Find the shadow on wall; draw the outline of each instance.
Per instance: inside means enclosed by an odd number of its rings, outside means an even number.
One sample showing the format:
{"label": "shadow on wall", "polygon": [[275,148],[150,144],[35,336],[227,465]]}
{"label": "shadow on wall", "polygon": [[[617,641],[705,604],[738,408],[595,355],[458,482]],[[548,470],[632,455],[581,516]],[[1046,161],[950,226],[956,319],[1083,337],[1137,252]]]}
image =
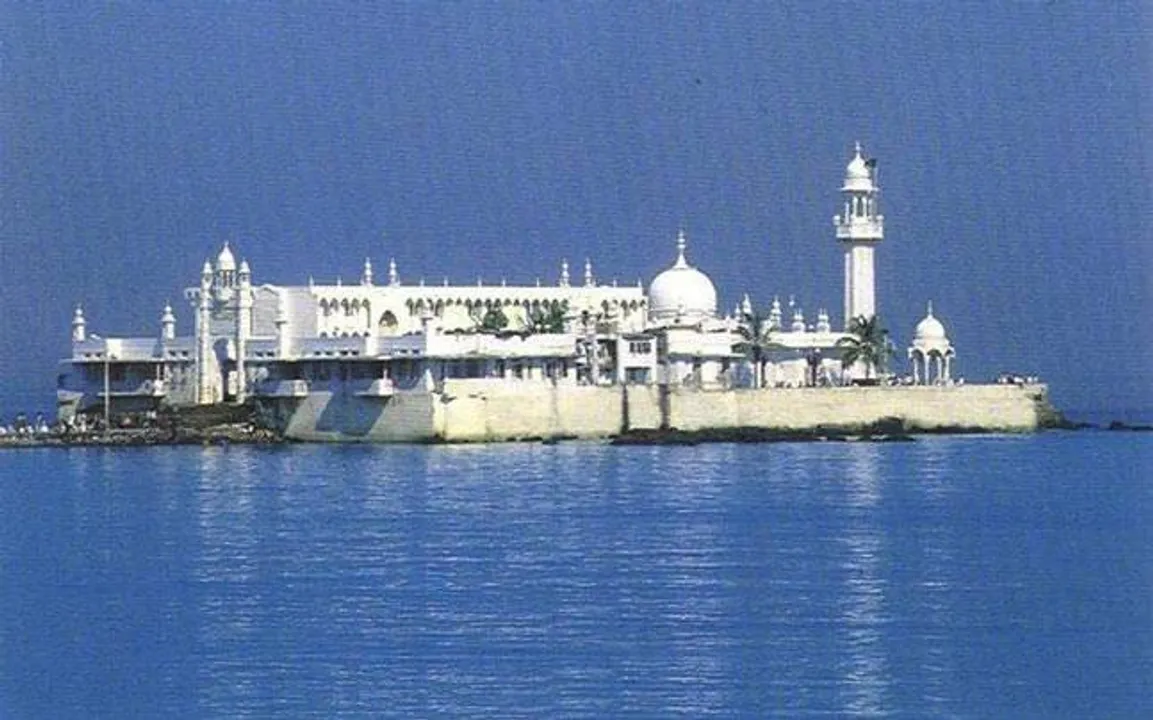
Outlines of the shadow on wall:
{"label": "shadow on wall", "polygon": [[315,427],[318,432],[336,433],[355,438],[366,438],[384,415],[389,406],[397,402],[395,398],[385,398],[368,400],[339,393],[333,393],[328,397],[318,415]]}

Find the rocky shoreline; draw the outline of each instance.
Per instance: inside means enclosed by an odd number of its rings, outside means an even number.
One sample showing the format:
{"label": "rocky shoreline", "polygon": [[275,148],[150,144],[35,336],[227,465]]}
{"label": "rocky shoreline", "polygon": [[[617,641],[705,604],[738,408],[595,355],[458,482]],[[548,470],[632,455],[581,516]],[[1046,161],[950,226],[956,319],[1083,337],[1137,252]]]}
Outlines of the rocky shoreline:
{"label": "rocky shoreline", "polygon": [[[674,428],[662,429],[640,429],[627,431],[611,439],[612,445],[694,445],[704,443],[767,443],[790,442],[911,442],[916,440],[900,418],[885,418],[877,422],[860,426],[821,426],[805,430],[787,430],[756,427],[716,428],[687,431]],[[956,432],[967,432],[962,428],[957,428]]]}
{"label": "rocky shoreline", "polygon": [[[259,413],[252,406],[210,406],[169,410],[138,425],[86,432],[65,431],[48,433],[0,436],[0,448],[169,446],[174,445],[276,445],[294,442],[262,421]],[[674,428],[628,430],[607,440],[612,445],[694,445],[706,443],[853,442],[914,442],[919,435],[989,434],[989,428],[957,426],[938,427],[931,430],[909,428],[901,418],[890,417],[871,424],[850,426],[828,425],[805,430],[789,430],[758,427],[718,428],[687,431]],[[1039,430],[1091,430],[1121,432],[1153,432],[1153,425],[1132,424],[1116,420],[1104,425],[1069,420],[1064,414],[1050,406],[1040,411]],[[540,438],[540,443],[553,444],[565,438]]]}
{"label": "rocky shoreline", "polygon": [[80,431],[67,427],[45,434],[14,434],[0,437],[0,448],[169,446],[174,445],[273,445],[289,442],[283,435],[265,425],[251,406],[225,406],[221,405],[167,410],[153,417],[130,418],[125,425],[108,429],[99,429]]}

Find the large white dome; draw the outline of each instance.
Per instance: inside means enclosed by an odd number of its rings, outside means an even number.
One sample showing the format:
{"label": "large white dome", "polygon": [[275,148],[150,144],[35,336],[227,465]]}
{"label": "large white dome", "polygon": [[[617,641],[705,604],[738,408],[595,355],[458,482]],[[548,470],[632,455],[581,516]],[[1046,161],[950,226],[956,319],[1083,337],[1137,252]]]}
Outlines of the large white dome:
{"label": "large white dome", "polygon": [[655,321],[673,321],[678,320],[692,322],[715,317],[717,308],[717,295],[714,285],[707,275],[688,264],[685,257],[685,238],[683,232],[677,237],[678,257],[673,266],[657,275],[649,286],[649,318]]}

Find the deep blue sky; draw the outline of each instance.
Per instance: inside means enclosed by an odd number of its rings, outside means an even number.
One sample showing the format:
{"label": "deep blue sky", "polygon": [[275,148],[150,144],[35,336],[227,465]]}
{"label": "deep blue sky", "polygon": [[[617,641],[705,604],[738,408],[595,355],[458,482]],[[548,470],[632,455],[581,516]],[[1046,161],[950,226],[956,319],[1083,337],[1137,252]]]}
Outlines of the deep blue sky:
{"label": "deep blue sky", "polygon": [[747,290],[759,306],[793,293],[809,314],[826,305],[840,322],[842,265],[831,227],[842,171],[856,139],[879,159],[887,237],[878,255],[880,313],[903,348],[930,298],[959,348],[958,371],[974,381],[1003,369],[1042,374],[1065,407],[1153,406],[1153,221],[1153,16],[1146,2],[1045,3],[646,3],[336,3],[50,3],[0,3],[0,218],[0,414],[53,403],[54,362],[67,352],[71,305],[83,300],[92,330],[104,334],[153,334],[163,302],[172,299],[184,334],[193,321],[179,294],[225,239],[250,260],[257,282],[301,283],[308,277],[355,279],[366,254],[382,270],[394,255],[406,280],[555,280],[561,257],[592,258],[599,277],[646,281],[672,261],[676,228],[688,229],[691,260],[711,275],[727,308]]}

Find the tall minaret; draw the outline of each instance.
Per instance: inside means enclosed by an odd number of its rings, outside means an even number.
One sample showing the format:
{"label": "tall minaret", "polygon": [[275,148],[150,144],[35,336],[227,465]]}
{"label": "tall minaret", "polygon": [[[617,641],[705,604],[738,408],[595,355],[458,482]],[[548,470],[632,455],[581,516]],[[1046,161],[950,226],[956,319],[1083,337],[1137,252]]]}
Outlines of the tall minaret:
{"label": "tall minaret", "polygon": [[197,404],[211,404],[214,400],[211,379],[212,366],[210,360],[211,350],[210,327],[210,316],[212,284],[214,276],[211,264],[206,259],[201,274],[200,291],[197,297],[196,329],[197,341]]}
{"label": "tall minaret", "polygon": [[246,363],[247,343],[251,333],[251,320],[253,301],[251,282],[251,273],[247,260],[241,260],[238,276],[239,286],[236,298],[236,336],[235,340],[236,356],[235,372],[237,382],[235,400],[236,404],[243,404],[247,398],[247,374]]}
{"label": "tall minaret", "polygon": [[843,245],[845,251],[844,286],[844,322],[847,330],[852,319],[858,316],[873,317],[876,313],[874,265],[874,248],[883,238],[883,216],[878,213],[878,188],[875,182],[875,160],[866,160],[862,155],[861,145],[857,142],[854,157],[847,166],[844,184],[841,190],[844,196],[843,214],[834,217],[837,238]]}

